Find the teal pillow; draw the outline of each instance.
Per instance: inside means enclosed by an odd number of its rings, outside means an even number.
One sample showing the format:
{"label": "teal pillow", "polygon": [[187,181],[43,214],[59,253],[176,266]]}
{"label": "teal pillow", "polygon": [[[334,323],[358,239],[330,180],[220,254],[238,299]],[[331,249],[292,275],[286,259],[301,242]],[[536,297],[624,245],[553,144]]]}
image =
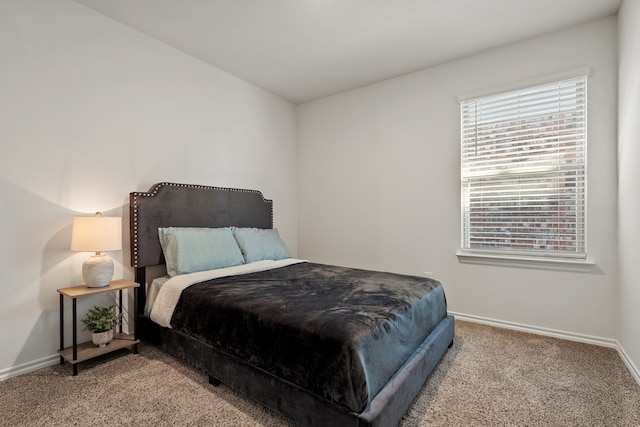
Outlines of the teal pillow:
{"label": "teal pillow", "polygon": [[291,256],[286,246],[280,237],[277,229],[239,228],[232,226],[233,234],[244,257],[245,262],[249,263],[262,260],[277,260],[291,257]]}
{"label": "teal pillow", "polygon": [[181,227],[158,228],[160,242],[164,253],[168,274],[172,276],[239,265],[244,263],[244,258],[230,228],[203,228]]}

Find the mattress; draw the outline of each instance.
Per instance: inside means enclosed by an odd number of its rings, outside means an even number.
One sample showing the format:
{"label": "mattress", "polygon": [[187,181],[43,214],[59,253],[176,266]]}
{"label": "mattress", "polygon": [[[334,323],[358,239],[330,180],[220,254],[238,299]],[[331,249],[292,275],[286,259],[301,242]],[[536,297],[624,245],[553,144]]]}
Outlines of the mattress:
{"label": "mattress", "polygon": [[303,262],[275,269],[204,281],[190,286],[183,290],[171,318],[171,326],[174,330],[195,338],[226,353],[351,411],[361,412],[440,321],[446,317],[446,302],[442,285],[433,279]]}

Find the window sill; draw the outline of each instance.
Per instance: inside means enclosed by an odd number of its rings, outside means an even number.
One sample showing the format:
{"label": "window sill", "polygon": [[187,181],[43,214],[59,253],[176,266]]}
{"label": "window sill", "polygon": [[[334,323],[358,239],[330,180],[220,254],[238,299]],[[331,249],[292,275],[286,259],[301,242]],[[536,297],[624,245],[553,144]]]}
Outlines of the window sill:
{"label": "window sill", "polygon": [[493,254],[466,253],[458,252],[456,255],[460,263],[468,264],[489,265],[502,266],[520,268],[528,268],[548,270],[555,270],[581,272],[591,272],[596,269],[596,265],[593,260],[585,259],[572,259],[544,258],[509,256]]}

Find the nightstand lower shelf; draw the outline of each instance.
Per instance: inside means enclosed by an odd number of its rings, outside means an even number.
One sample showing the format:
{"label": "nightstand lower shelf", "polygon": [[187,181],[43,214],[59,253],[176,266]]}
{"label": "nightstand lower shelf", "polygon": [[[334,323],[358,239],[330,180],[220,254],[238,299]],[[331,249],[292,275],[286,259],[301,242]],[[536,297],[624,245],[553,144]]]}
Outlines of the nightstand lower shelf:
{"label": "nightstand lower shelf", "polygon": [[116,333],[111,342],[104,347],[98,347],[90,341],[77,344],[77,356],[76,360],[73,360],[73,347],[68,347],[58,351],[58,352],[68,363],[75,364],[105,354],[121,349],[133,346],[135,346],[140,343],[140,339],[134,339],[133,336],[125,333]]}

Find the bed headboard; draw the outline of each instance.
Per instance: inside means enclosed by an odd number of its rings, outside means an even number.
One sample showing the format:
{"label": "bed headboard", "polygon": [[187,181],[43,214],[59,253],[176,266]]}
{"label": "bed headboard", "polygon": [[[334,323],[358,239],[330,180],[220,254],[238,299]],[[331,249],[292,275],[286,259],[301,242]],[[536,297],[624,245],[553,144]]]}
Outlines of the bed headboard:
{"label": "bed headboard", "polygon": [[138,268],[164,264],[164,259],[158,236],[158,227],[225,227],[229,226],[267,228],[273,228],[273,216],[272,201],[265,199],[260,191],[185,184],[180,184],[163,182],[155,185],[147,192],[130,192],[130,217],[131,267]]}

